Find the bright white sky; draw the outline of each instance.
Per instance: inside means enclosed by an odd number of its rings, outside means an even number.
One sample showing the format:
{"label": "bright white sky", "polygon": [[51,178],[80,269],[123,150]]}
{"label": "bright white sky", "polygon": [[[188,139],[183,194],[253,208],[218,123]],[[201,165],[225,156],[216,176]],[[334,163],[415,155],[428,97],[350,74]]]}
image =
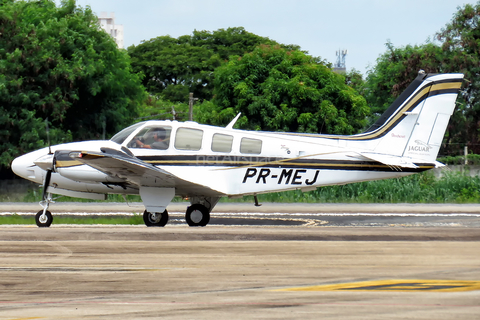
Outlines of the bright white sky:
{"label": "bright white sky", "polygon": [[88,4],[98,16],[102,12],[115,13],[115,23],[124,25],[124,42],[125,48],[131,45],[139,45],[141,41],[164,35],[169,35],[176,38],[182,35],[190,34],[195,30],[215,31],[221,28],[236,27],[243,27],[250,32],[286,44],[296,44],[311,55],[320,57],[332,63],[336,62],[336,50],[347,49],[346,66],[348,70],[354,68],[364,73],[375,65],[376,59],[386,51],[385,43],[389,39],[395,47],[424,43],[451,20],[458,7],[467,3],[476,4],[476,0],[244,0],[240,1],[222,0],[77,0],[77,4],[84,7]]}

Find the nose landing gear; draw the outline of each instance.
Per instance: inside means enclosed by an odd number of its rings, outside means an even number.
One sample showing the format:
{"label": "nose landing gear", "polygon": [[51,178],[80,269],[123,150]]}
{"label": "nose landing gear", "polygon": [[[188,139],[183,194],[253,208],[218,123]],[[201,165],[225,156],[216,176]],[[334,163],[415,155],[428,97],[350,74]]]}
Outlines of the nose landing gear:
{"label": "nose landing gear", "polygon": [[48,206],[49,208],[50,203],[54,203],[51,193],[47,193],[43,200],[38,203],[43,207],[43,210],[38,211],[35,217],[35,220],[38,227],[48,227],[52,224],[53,220],[53,217],[50,211],[48,211]]}

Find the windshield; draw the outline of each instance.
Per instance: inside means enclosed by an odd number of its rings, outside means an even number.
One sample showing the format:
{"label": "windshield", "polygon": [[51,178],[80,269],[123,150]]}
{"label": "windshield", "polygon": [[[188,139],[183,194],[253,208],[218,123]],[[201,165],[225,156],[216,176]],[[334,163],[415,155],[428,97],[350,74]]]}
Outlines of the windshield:
{"label": "windshield", "polygon": [[128,136],[139,127],[143,125],[146,122],[140,122],[124,129],[113,136],[110,140],[117,143],[121,145]]}

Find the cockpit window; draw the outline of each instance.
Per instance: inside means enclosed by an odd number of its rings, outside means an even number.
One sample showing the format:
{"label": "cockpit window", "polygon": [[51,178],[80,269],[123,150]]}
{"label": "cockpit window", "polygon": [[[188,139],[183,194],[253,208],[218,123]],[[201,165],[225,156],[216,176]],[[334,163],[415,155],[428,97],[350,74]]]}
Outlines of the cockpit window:
{"label": "cockpit window", "polygon": [[171,127],[167,126],[155,126],[153,127],[147,127],[141,130],[127,145],[127,147],[132,148],[140,148],[155,149],[164,150],[168,149],[170,140]]}
{"label": "cockpit window", "polygon": [[145,122],[142,122],[135,124],[124,129],[119,132],[113,136],[110,140],[119,144],[122,144],[127,137],[134,131],[139,127],[143,125],[144,123]]}

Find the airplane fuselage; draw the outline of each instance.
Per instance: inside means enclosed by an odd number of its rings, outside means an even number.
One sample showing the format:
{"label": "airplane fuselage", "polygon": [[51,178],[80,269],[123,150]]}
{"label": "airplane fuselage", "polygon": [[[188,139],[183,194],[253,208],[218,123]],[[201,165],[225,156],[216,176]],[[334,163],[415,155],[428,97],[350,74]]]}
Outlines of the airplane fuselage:
{"label": "airplane fuselage", "polygon": [[[432,163],[423,165],[418,168],[397,170],[391,166],[359,156],[361,152],[372,151],[379,142],[375,140],[358,141],[341,139],[343,137],[323,138],[319,135],[305,136],[278,133],[256,132],[216,127],[189,122],[184,123],[175,121],[149,121],[140,125],[127,136],[121,144],[111,141],[91,141],[77,142],[52,146],[50,151],[81,151],[86,150],[99,152],[106,147],[121,151],[121,147],[127,147],[135,157],[141,160],[176,176],[210,188],[209,192],[201,191],[201,196],[238,196],[298,189],[308,191],[323,186],[403,176],[435,167]],[[125,179],[113,177],[69,157],[67,152],[66,156],[57,158],[51,181],[51,192],[70,195],[66,190],[84,193],[83,196],[96,198],[102,194],[114,193],[123,194],[138,194],[137,186],[126,183]],[[44,181],[46,171],[33,163],[37,160],[48,155],[50,149],[44,148],[19,157],[12,165],[15,172],[25,178],[40,184]],[[162,150],[127,146],[139,132],[152,127],[170,127],[169,148]],[[188,146],[176,146],[177,133],[179,129],[195,130],[201,137],[198,144],[189,148],[194,150],[185,150]],[[217,149],[224,147],[226,151],[215,151],[215,137],[219,135],[228,139],[228,146],[221,145]],[[176,195],[185,197],[197,195],[195,191],[176,186]],[[22,173],[20,167],[25,168]]]}

